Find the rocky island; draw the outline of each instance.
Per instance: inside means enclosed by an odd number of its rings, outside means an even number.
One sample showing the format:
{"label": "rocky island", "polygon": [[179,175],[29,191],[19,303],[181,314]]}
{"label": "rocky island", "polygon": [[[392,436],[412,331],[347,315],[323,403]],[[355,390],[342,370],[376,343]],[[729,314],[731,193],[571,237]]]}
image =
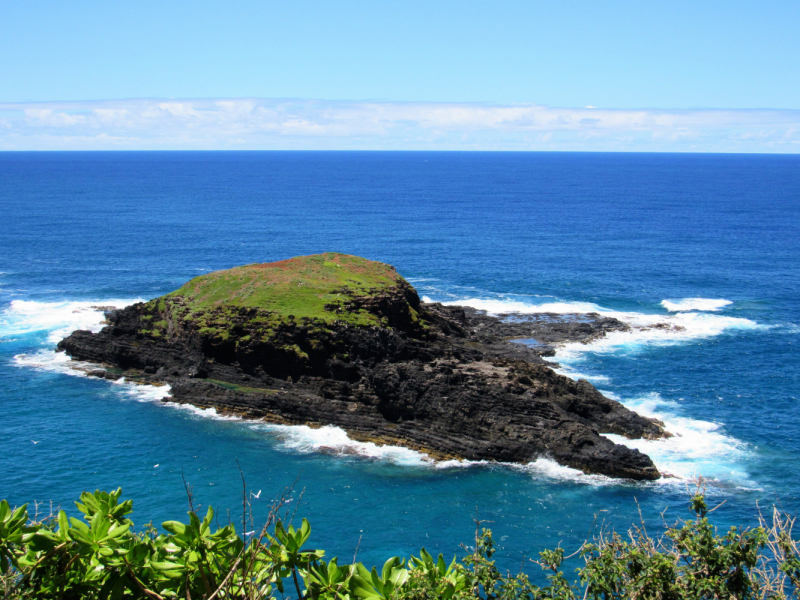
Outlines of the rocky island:
{"label": "rocky island", "polygon": [[[585,380],[574,381],[556,373],[542,357],[554,354],[550,344],[565,341],[587,341],[627,326],[617,320],[594,316],[588,319],[537,317],[502,319],[467,308],[421,302],[414,288],[389,265],[343,254],[327,253],[270,263],[249,265],[198,276],[168,295],[107,313],[108,324],[98,333],[77,330],[58,344],[72,358],[101,365],[89,374],[112,378],[124,376],[143,382],[169,384],[173,401],[275,423],[341,426],[353,439],[410,447],[438,459],[490,460],[525,463],[543,456],[585,472],[639,480],[655,480],[661,475],[647,455],[608,440],[602,433],[616,433],[633,439],[665,437],[663,423],[641,416],[606,397]],[[513,343],[518,338],[536,339],[537,345]]]}

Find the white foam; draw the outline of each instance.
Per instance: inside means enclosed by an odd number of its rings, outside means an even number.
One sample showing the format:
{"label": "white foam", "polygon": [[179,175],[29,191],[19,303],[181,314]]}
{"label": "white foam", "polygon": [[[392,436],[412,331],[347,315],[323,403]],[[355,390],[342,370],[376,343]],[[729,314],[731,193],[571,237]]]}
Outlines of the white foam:
{"label": "white foam", "polygon": [[[722,432],[720,424],[678,416],[679,404],[662,400],[657,393],[626,401],[605,390],[604,395],[617,399],[640,414],[663,420],[668,431],[678,435],[664,440],[630,440],[619,435],[606,434],[610,440],[639,450],[649,455],[661,472],[676,475],[677,479],[661,479],[662,484],[682,484],[698,476],[721,481],[733,481],[739,486],[754,487],[742,464],[749,454],[747,446]],[[398,446],[378,445],[351,439],[344,430],[335,426],[317,428],[268,424],[258,421],[248,421],[254,428],[275,434],[283,448],[304,454],[321,452],[342,456],[359,456],[406,466],[445,469],[496,466],[520,470],[535,478],[592,485],[618,485],[620,481],[599,475],[589,475],[542,457],[527,465],[461,460],[454,460],[434,462],[425,454]],[[189,404],[162,401],[169,398],[170,387],[137,384],[122,378],[111,382],[123,398],[143,402],[158,402],[163,406],[186,411],[198,417],[224,421],[243,420],[237,416],[221,414],[214,408],[199,408]],[[62,352],[42,351],[14,356],[16,365],[83,377],[97,365],[72,360]]]}
{"label": "white foam", "polygon": [[[17,366],[81,377],[85,377],[87,372],[96,369],[97,365],[86,362],[73,360],[63,352],[56,352],[51,346],[78,329],[98,331],[104,326],[104,307],[120,308],[142,300],[138,299],[108,299],[95,301],[78,301],[46,302],[15,300],[0,314],[0,336],[16,335],[20,336],[32,333],[45,332],[47,336],[40,350],[14,356],[13,361]],[[129,383],[122,380],[118,382],[124,395],[145,401],[158,400],[169,395],[169,386],[154,386]]]}
{"label": "white foam", "polygon": [[800,328],[797,324],[786,322],[788,323],[783,323],[776,325],[777,332],[784,333],[795,334],[800,333]]}
{"label": "white foam", "polygon": [[689,312],[665,316],[630,313],[615,316],[630,326],[628,331],[611,331],[587,344],[579,342],[566,343],[556,347],[556,361],[563,362],[580,360],[582,354],[588,351],[600,354],[635,354],[649,347],[666,346],[684,343],[717,336],[727,332],[761,329],[762,326],[748,319]]}
{"label": "white foam", "polygon": [[[446,305],[468,306],[494,315],[511,313],[528,314],[581,314],[611,312],[595,304],[588,302],[549,302],[534,304],[518,300],[500,299],[466,298],[468,299],[441,302]],[[422,301],[429,302],[433,301],[425,295]]]}
{"label": "white foam", "polygon": [[243,421],[244,419],[236,415],[220,414],[214,407],[202,408],[189,404],[173,402],[168,401],[163,404],[168,407],[186,411],[198,417],[220,421]]}
{"label": "white foam", "polygon": [[490,461],[486,461],[482,460],[478,461],[452,459],[448,460],[440,461],[434,463],[435,468],[440,469],[463,468],[468,468],[482,466],[487,466],[495,464]]}
{"label": "white foam", "polygon": [[170,396],[170,385],[160,385],[158,386],[128,381],[123,377],[116,380],[112,380],[112,384],[121,387],[121,392],[126,396],[132,399],[142,402],[158,402]]}
{"label": "white foam", "polygon": [[[166,401],[170,396],[171,387],[167,385],[156,385],[144,384],[122,378],[109,381],[122,398],[142,402],[157,402],[166,407],[186,411],[198,417],[220,420],[243,420],[236,415],[219,414],[215,408],[200,408],[189,404]],[[25,367],[79,377],[88,377],[87,372],[98,369],[98,365],[87,362],[73,360],[63,352],[58,352],[51,350],[44,350],[29,354],[21,354],[14,356],[14,364],[21,367]]]}
{"label": "white foam", "polygon": [[595,486],[616,485],[621,485],[619,480],[596,474],[586,474],[579,470],[567,466],[561,465],[549,458],[538,458],[537,460],[525,465],[514,465],[515,468],[524,472],[530,475],[535,479],[543,479],[552,480],[558,482],[566,482],[584,484]]}
{"label": "white foam", "polygon": [[[57,352],[51,346],[76,330],[99,331],[104,325],[106,307],[121,308],[143,300],[139,299],[107,299],[95,301],[78,301],[46,302],[15,300],[0,314],[0,336],[14,335],[21,336],[42,331],[48,335],[41,344],[43,348],[33,352],[14,355],[13,362],[16,366],[78,377],[88,377],[87,373],[98,368],[96,364],[72,359],[63,352]],[[143,402],[158,402],[170,396],[170,385],[158,386],[129,382],[121,378],[112,382],[122,397]]]}
{"label": "white foam", "polygon": [[605,375],[585,373],[575,369],[568,365],[563,364],[556,368],[552,369],[557,373],[575,380],[584,379],[596,385],[601,384],[607,384],[611,383],[611,378]]}
{"label": "white foam", "polygon": [[[563,344],[556,347],[556,359],[560,362],[580,359],[579,355],[587,351],[602,353],[617,352],[637,352],[649,346],[670,345],[716,336],[728,331],[761,329],[766,327],[748,319],[721,315],[693,312],[680,312],[666,315],[612,310],[590,302],[572,302],[558,301],[537,304],[510,299],[494,299],[468,298],[461,300],[447,301],[442,304],[469,306],[493,315],[513,313],[522,314],[574,314],[583,315],[595,313],[603,317],[616,318],[630,327],[627,331],[613,331],[587,344],[579,342]],[[719,303],[728,301],[719,300],[714,302]]]}
{"label": "white foam", "polygon": [[673,434],[671,438],[652,440],[631,440],[620,435],[603,434],[616,443],[637,449],[649,456],[662,474],[674,475],[674,479],[667,478],[659,481],[666,484],[684,482],[701,477],[713,481],[722,482],[741,487],[751,488],[755,486],[744,466],[753,451],[746,444],[724,433],[723,426],[719,423],[690,418],[680,414],[680,403],[663,400],[657,392],[628,400],[617,398],[611,392],[603,391],[606,396],[614,398],[641,415],[655,418],[664,422],[667,431]]}
{"label": "white foam", "polygon": [[595,486],[604,485],[620,485],[620,480],[601,475],[587,474],[577,469],[562,465],[549,458],[540,457],[534,461],[526,464],[488,461],[452,460],[435,462],[434,466],[438,469],[447,469],[483,467],[488,468],[505,468],[526,474],[537,480],[544,480],[556,482],[568,482]]}
{"label": "white foam", "polygon": [[43,350],[27,354],[18,354],[13,357],[14,364],[21,367],[33,368],[38,370],[55,372],[63,374],[78,376],[86,376],[86,371],[96,368],[96,365],[73,360],[63,352],[57,352],[53,350]]}
{"label": "white foam", "polygon": [[674,301],[666,300],[662,300],[661,305],[667,310],[671,312],[692,311],[717,311],[734,303],[731,300],[721,299],[693,298],[688,298]]}
{"label": "white foam", "polygon": [[111,299],[109,300],[48,302],[13,300],[7,308],[0,313],[0,336],[19,335],[40,332],[48,332],[48,342],[55,343],[66,337],[74,331],[80,329],[98,332],[103,327],[104,313],[100,307],[108,307],[121,308],[143,300],[139,299]]}
{"label": "white foam", "polygon": [[[143,402],[158,402],[167,407],[187,411],[199,417],[217,420],[243,420],[238,416],[219,414],[215,408],[201,408],[188,404],[167,401],[161,402],[170,397],[171,386],[167,385],[151,385],[128,380],[124,377],[109,381],[122,398]],[[14,356],[14,362],[17,366],[58,373],[78,377],[88,377],[87,373],[99,368],[97,364],[73,360],[63,352],[57,352],[53,350],[42,350],[28,354],[21,354]]]}
{"label": "white foam", "polygon": [[[57,352],[53,350],[43,350],[32,353],[15,355],[13,361],[16,366],[30,368],[78,377],[88,377],[87,372],[98,369],[97,364],[73,360],[63,352]],[[152,385],[126,381],[124,377],[110,383],[119,386],[119,392],[123,397],[143,402],[159,402],[170,395],[170,385]]]}
{"label": "white foam", "polygon": [[[620,435],[602,434],[615,443],[639,450],[649,456],[664,477],[654,482],[639,483],[639,485],[652,485],[683,486],[701,476],[712,485],[737,487],[743,489],[758,489],[744,466],[751,454],[751,449],[744,443],[724,433],[722,424],[680,416],[680,404],[663,400],[658,394],[653,393],[628,401],[616,398],[613,393],[602,391],[605,395],[619,400],[629,408],[642,415],[660,419],[673,437],[659,440],[631,440]],[[527,465],[508,465],[538,478],[596,486],[619,485],[620,481],[606,476],[586,474],[579,470],[561,465],[548,458],[540,458]]]}
{"label": "white foam", "polygon": [[268,424],[258,424],[256,428],[271,432],[277,436],[285,448],[301,453],[324,452],[336,455],[354,455],[376,459],[406,466],[429,466],[431,461],[428,455],[404,447],[385,445],[379,445],[369,442],[361,442],[351,439],[343,429],[332,425],[314,428],[303,425],[296,426]]}

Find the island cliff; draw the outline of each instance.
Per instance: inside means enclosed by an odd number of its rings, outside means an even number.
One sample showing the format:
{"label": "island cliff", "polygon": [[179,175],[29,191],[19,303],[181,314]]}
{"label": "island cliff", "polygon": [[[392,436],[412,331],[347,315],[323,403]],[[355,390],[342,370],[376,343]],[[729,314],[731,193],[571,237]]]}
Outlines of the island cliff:
{"label": "island cliff", "polygon": [[[614,433],[635,439],[667,436],[660,422],[640,416],[603,395],[585,380],[574,381],[554,372],[541,357],[553,354],[549,343],[570,340],[589,340],[626,326],[613,319],[530,318],[503,320],[467,308],[422,303],[413,287],[390,266],[349,255],[327,253],[272,263],[250,265],[197,277],[169,295],[107,313],[108,325],[98,333],[77,330],[58,345],[73,358],[103,365],[90,374],[117,378],[121,374],[145,382],[170,384],[172,400],[275,423],[341,426],[354,439],[407,446],[440,458],[528,462],[544,456],[585,472],[642,480],[658,479],[661,475],[646,454],[611,442],[600,433]],[[533,337],[542,344],[533,348],[508,340]]]}

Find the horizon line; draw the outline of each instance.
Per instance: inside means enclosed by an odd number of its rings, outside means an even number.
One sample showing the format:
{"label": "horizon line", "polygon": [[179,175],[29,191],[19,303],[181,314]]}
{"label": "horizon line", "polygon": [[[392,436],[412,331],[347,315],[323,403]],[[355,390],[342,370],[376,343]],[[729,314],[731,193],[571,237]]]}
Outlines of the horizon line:
{"label": "horizon line", "polygon": [[639,109],[584,107],[563,108],[529,103],[434,102],[410,101],[229,98],[186,99],[150,98],[72,101],[0,102],[0,151],[214,151],[231,150],[296,151],[508,151],[752,154],[800,154],[800,109]]}

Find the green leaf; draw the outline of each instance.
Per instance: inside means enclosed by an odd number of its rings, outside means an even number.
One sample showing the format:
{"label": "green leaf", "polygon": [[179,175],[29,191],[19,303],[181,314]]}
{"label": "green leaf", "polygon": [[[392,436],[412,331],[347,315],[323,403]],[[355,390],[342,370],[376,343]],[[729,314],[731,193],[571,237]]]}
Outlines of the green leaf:
{"label": "green leaf", "polygon": [[421,559],[424,563],[432,566],[434,561],[432,555],[426,551],[427,550],[423,547],[420,551],[420,557]]}
{"label": "green leaf", "polygon": [[100,510],[100,505],[94,495],[87,492],[83,492],[80,497],[83,504],[76,502],[75,503],[78,509],[86,515],[94,514]]}
{"label": "green leaf", "polygon": [[157,570],[163,571],[172,570],[179,571],[183,571],[187,568],[185,566],[179,563],[171,562],[166,562],[150,561],[150,566]]}
{"label": "green leaf", "polygon": [[11,512],[9,503],[4,499],[0,501],[0,521],[5,521],[10,513]]}
{"label": "green leaf", "polygon": [[92,544],[92,540],[87,533],[80,530],[76,528],[72,528],[69,530],[70,536],[73,540],[88,545]]}
{"label": "green leaf", "polygon": [[72,525],[71,529],[75,529],[80,531],[86,535],[88,535],[90,531],[89,527],[83,522],[71,516],[69,519],[71,525]]}
{"label": "green leaf", "polygon": [[[69,521],[66,512],[62,509],[58,514],[58,518],[59,532],[66,536],[69,529]],[[83,525],[83,523],[80,524]]]}
{"label": "green leaf", "polygon": [[450,600],[456,591],[452,584],[448,584],[448,586],[443,590],[439,591],[439,597],[442,600]]}
{"label": "green leaf", "polygon": [[128,531],[130,527],[130,524],[123,524],[125,525],[118,526],[114,528],[109,531],[104,539],[114,539],[119,537]]}
{"label": "green leaf", "polygon": [[202,525],[197,515],[193,512],[189,512],[190,522],[187,527],[191,532],[194,537],[200,534],[201,526]]}
{"label": "green leaf", "polygon": [[200,532],[203,533],[208,530],[213,518],[214,513],[213,508],[209,506],[206,516],[204,519],[200,528]]}
{"label": "green leaf", "polygon": [[382,600],[382,596],[373,589],[359,586],[355,586],[352,591],[355,595],[364,600]]}
{"label": "green leaf", "polygon": [[27,519],[27,503],[15,509],[11,515],[9,522],[19,522],[24,523]]}
{"label": "green leaf", "polygon": [[122,600],[125,589],[125,577],[118,577],[113,587],[110,595],[109,600]]}
{"label": "green leaf", "polygon": [[302,524],[300,530],[300,536],[301,540],[299,544],[300,546],[306,542],[310,535],[311,531],[310,525],[307,519],[303,517]]}
{"label": "green leaf", "polygon": [[371,582],[374,588],[381,594],[383,594],[383,587],[384,589],[383,581],[381,577],[378,573],[376,568],[374,566],[370,575]]}
{"label": "green leaf", "polygon": [[394,587],[397,588],[404,586],[408,579],[409,574],[407,570],[403,568],[399,568],[394,571],[391,578],[391,581]]}
{"label": "green leaf", "polygon": [[169,532],[178,535],[184,534],[186,530],[186,525],[178,521],[166,521],[162,523],[162,527]]}

